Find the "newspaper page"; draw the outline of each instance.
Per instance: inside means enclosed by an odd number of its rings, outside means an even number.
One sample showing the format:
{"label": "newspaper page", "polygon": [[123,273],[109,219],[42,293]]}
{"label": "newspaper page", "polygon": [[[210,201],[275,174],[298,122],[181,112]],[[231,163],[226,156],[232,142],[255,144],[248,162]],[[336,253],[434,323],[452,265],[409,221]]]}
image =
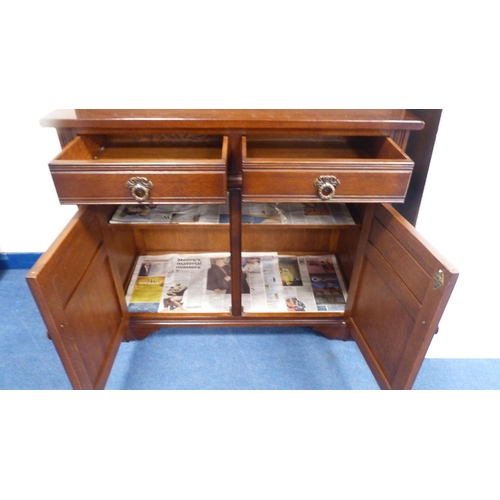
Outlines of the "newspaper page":
{"label": "newspaper page", "polygon": [[278,312],[283,310],[282,306],[283,300],[283,288],[280,277],[277,253],[242,253],[242,304],[244,312]]}
{"label": "newspaper page", "polygon": [[355,224],[353,219],[346,204],[340,203],[327,204],[325,203],[281,203],[274,205],[276,209],[282,214],[282,224],[323,225],[351,225]]}
{"label": "newspaper page", "polygon": [[331,204],[319,203],[279,203],[275,204],[267,203],[243,203],[242,208],[242,224],[248,224],[317,225],[354,225],[355,223],[346,204],[340,203]]}
{"label": "newspaper page", "polygon": [[[150,223],[163,224],[229,224],[229,204],[219,205],[174,204],[146,205],[120,205],[109,222],[114,224],[121,223],[135,224],[139,223],[144,224]],[[244,203],[242,210],[243,223],[254,224],[260,224],[271,223],[278,224],[285,223],[282,214],[272,204],[256,203]]]}
{"label": "newspaper page", "polygon": [[120,205],[109,222],[113,224],[122,223],[131,224],[185,224],[189,223],[212,224],[216,224],[220,223],[220,219],[221,205],[202,205],[174,204],[144,205]]}
{"label": "newspaper page", "polygon": [[165,313],[174,312],[178,313],[185,312],[191,313],[204,312],[229,312],[231,305],[231,280],[230,255],[225,253],[216,254],[171,254],[155,256],[139,256],[126,296],[126,301],[130,312],[158,312]]}
{"label": "newspaper page", "polygon": [[278,255],[281,280],[284,288],[283,294],[286,310],[290,312],[344,312],[347,298],[347,291],[335,255],[313,256],[292,256]]}
{"label": "newspaper page", "polygon": [[286,219],[281,211],[277,209],[276,204],[264,203],[243,203],[242,208],[242,224],[282,224],[286,223]]}
{"label": "newspaper page", "polygon": [[[232,285],[230,254],[226,253],[207,254],[170,254],[155,256],[142,256],[138,258],[131,281],[126,294],[126,301],[130,312],[139,313],[183,313],[230,312]],[[308,256],[278,255],[275,251],[274,252],[243,253],[241,262],[242,304],[244,311],[249,313],[282,312],[344,312],[347,293],[335,255]]]}
{"label": "newspaper page", "polygon": [[[265,203],[242,203],[242,223],[247,224],[262,224],[341,225],[352,225],[354,221],[346,204],[304,203],[281,203],[277,204]],[[229,224],[229,207],[227,203],[223,205],[172,204],[148,205],[120,205],[112,217],[109,223],[142,224],[154,223],[160,224]]]}
{"label": "newspaper page", "polygon": [[[126,301],[130,312],[168,313],[173,312],[182,313],[229,312],[231,305],[232,280],[231,275],[231,261],[229,253],[214,253],[212,254],[168,254],[156,256],[142,256],[138,258],[126,296]],[[279,272],[277,253],[247,253],[242,256],[242,299],[245,311],[258,312],[278,311],[282,309],[282,288]]]}

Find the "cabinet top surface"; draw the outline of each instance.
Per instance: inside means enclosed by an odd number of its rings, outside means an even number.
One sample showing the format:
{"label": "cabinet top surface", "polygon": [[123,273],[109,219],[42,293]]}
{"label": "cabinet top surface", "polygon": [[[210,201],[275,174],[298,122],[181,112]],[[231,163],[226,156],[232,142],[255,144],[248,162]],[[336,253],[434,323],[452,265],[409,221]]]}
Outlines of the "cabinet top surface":
{"label": "cabinet top surface", "polygon": [[352,129],[365,130],[385,129],[418,130],[424,128],[424,122],[407,110],[364,110],[356,109],[352,110],[340,109],[333,110],[279,109],[274,110],[268,109],[199,109],[175,110],[117,109],[62,109],[54,111],[43,118],[40,123],[44,127],[69,128],[130,129],[134,128],[187,129],[226,130],[230,129],[247,130],[269,129],[332,130]]}

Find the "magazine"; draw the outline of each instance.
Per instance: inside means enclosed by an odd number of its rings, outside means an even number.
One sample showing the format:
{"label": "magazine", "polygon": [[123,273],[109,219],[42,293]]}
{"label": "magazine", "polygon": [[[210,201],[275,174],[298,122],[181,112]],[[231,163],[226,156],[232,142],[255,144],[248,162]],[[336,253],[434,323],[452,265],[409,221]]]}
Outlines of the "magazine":
{"label": "magazine", "polygon": [[[126,301],[129,311],[133,313],[205,313],[214,312],[229,313],[231,306],[232,280],[230,255],[226,253],[205,254],[169,254],[154,256],[142,256],[138,258],[126,296]],[[309,256],[279,255],[274,252],[242,253],[241,266],[241,289],[242,305],[245,313],[280,312],[344,312],[347,292],[335,255]]]}
{"label": "magazine", "polygon": [[[243,203],[242,208],[242,223],[247,224],[272,224],[353,225],[354,221],[346,205],[339,203],[332,204],[318,203],[280,203],[276,204],[264,203]],[[120,205],[109,222],[115,224],[229,224],[229,205],[164,204],[154,205],[156,204],[142,205]]]}

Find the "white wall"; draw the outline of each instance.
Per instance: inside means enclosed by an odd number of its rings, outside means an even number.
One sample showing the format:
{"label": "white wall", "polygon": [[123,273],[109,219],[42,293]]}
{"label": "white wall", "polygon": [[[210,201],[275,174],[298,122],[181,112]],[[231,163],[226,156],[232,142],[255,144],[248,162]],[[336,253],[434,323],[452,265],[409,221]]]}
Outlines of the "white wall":
{"label": "white wall", "polygon": [[[75,211],[74,207],[60,207],[46,165],[60,150],[55,130],[40,128],[37,120],[55,108],[309,107],[313,108],[360,107],[444,108],[443,116],[418,223],[419,231],[460,270],[461,275],[428,356],[443,357],[500,357],[499,328],[495,316],[499,272],[495,262],[496,247],[492,240],[498,232],[498,220],[495,216],[499,175],[497,154],[499,103],[497,93],[500,86],[496,69],[498,38],[494,16],[480,12],[420,3],[406,15],[400,3],[369,3],[361,9],[345,6],[328,15],[321,6],[309,1],[307,10],[285,9],[267,1],[260,11],[254,2],[251,9],[228,2],[187,3],[159,12],[158,8],[139,11],[88,0],[84,8],[67,8],[67,2],[45,1],[31,4],[27,16],[25,3],[10,4],[3,12],[5,22],[0,34],[2,82],[0,114],[2,207],[0,211],[0,252],[43,252]],[[383,14],[389,10],[400,13],[405,19],[395,20]],[[480,24],[481,29],[472,36],[469,27]],[[235,13],[233,18],[222,16],[223,12]]]}
{"label": "white wall", "polygon": [[7,139],[3,157],[4,163],[2,170],[8,171],[8,177],[4,177],[5,186],[3,190],[3,209],[0,213],[0,252],[42,252],[46,250],[75,212],[76,206],[60,206],[49,172],[47,164],[61,150],[55,130],[40,127],[38,121],[48,110],[39,106],[34,108],[14,106],[3,110],[2,136]]}
{"label": "white wall", "polygon": [[[491,108],[479,106],[462,109],[455,107],[444,108],[422,203],[416,228],[461,272],[456,287],[441,321],[439,333],[435,337],[428,352],[428,357],[500,357],[500,329],[495,319],[499,303],[498,284],[500,280],[500,270],[497,264],[500,229],[498,214],[500,171],[500,161],[495,155],[495,147],[498,142],[498,126],[495,122],[495,112],[491,113]],[[468,124],[468,130],[463,129]]]}

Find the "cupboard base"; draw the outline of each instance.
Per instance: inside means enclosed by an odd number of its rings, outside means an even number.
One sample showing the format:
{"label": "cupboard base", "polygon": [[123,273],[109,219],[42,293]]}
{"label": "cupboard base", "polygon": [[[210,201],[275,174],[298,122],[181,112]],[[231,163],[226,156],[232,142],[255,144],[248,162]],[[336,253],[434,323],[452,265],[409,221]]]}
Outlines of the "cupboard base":
{"label": "cupboard base", "polygon": [[324,319],[298,318],[290,320],[285,320],[282,318],[236,318],[232,317],[206,318],[186,319],[181,318],[160,320],[157,319],[153,320],[138,318],[131,318],[129,325],[124,337],[123,341],[143,340],[153,333],[165,328],[172,328],[177,327],[188,328],[221,328],[222,334],[224,328],[232,327],[237,328],[251,327],[272,328],[280,327],[285,331],[287,328],[298,327],[309,327],[331,340],[348,340],[350,337],[346,324],[343,318],[336,319]]}

